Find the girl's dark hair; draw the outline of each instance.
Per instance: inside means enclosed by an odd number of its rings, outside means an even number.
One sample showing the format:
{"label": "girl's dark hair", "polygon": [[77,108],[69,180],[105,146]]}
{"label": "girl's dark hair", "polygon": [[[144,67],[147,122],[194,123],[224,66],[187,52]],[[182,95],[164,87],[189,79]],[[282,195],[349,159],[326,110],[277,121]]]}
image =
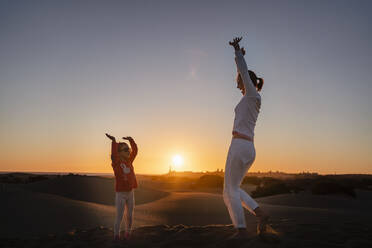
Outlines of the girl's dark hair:
{"label": "girl's dark hair", "polygon": [[119,142],[117,147],[118,151],[123,147],[128,147],[129,148],[128,144],[124,142]]}
{"label": "girl's dark hair", "polygon": [[261,91],[261,90],[263,86],[264,82],[263,78],[258,78],[254,72],[250,70],[248,70],[250,78],[257,90],[257,91]]}

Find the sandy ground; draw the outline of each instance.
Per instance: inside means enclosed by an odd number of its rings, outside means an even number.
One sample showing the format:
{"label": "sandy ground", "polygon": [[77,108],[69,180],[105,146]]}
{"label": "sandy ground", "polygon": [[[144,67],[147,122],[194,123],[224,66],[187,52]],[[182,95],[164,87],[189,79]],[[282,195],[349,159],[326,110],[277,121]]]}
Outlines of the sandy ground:
{"label": "sandy ground", "polygon": [[[289,194],[266,197],[257,199],[260,204],[271,216],[271,226],[280,238],[280,242],[271,242],[260,239],[256,234],[256,219],[247,211],[246,215],[248,231],[251,237],[247,240],[236,242],[225,239],[234,232],[220,193],[193,192],[167,192],[145,188],[136,192],[139,202],[136,207],[134,223],[135,227],[133,238],[130,242],[112,243],[112,225],[114,220],[115,210],[108,200],[106,205],[98,202],[107,196],[97,196],[93,193],[69,198],[65,188],[58,189],[62,185],[46,181],[24,186],[6,185],[6,189],[0,191],[2,202],[0,206],[0,216],[1,222],[0,243],[2,247],[119,247],[123,246],[132,247],[372,247],[372,191],[357,191],[357,199],[341,196],[316,196],[309,194]],[[87,188],[81,187],[79,192],[90,191],[93,186],[97,186],[97,181],[87,178]],[[38,192],[41,183],[49,187],[48,192]],[[68,181],[73,186],[82,183]],[[81,200],[88,195],[92,195],[89,200]],[[97,191],[98,195],[105,192]]]}

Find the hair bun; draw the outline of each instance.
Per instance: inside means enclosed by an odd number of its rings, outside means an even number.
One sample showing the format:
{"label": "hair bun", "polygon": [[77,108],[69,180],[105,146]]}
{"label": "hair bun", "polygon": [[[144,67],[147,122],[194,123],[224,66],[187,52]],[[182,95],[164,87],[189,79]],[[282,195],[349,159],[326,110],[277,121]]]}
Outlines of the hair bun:
{"label": "hair bun", "polygon": [[254,72],[250,70],[248,70],[249,75],[251,80],[255,87],[256,87],[257,91],[261,91],[261,90],[263,86],[264,82],[263,78],[258,78]]}
{"label": "hair bun", "polygon": [[263,78],[258,78],[257,90],[260,91],[261,91],[261,90],[263,86],[264,82]]}

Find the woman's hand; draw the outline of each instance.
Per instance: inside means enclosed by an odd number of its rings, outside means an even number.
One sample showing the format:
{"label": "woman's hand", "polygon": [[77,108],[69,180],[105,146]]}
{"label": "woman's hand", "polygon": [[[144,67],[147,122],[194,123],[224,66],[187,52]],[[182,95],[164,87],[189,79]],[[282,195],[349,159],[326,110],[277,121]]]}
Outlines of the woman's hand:
{"label": "woman's hand", "polygon": [[122,138],[122,139],[130,141],[131,140],[133,140],[133,138],[129,136],[125,137]]}
{"label": "woman's hand", "polygon": [[235,50],[239,50],[240,48],[239,43],[242,39],[242,37],[235,37],[232,42],[231,40],[229,43],[229,45],[233,46]]}
{"label": "woman's hand", "polygon": [[241,47],[241,49],[243,56],[247,53],[246,52],[244,48],[245,47]]}
{"label": "woman's hand", "polygon": [[116,141],[115,137],[112,136],[106,133],[105,135],[112,141],[115,142]]}

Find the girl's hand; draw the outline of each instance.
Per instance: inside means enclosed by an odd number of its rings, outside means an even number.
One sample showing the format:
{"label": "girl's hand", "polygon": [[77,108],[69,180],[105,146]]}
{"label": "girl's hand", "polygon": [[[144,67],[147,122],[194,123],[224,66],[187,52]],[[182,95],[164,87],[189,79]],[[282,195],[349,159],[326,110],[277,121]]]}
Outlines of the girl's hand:
{"label": "girl's hand", "polygon": [[112,136],[106,133],[105,135],[112,141],[115,142],[116,141],[115,137]]}
{"label": "girl's hand", "polygon": [[122,138],[125,140],[129,140],[127,141],[132,140],[133,140],[133,138],[129,136],[125,137]]}
{"label": "girl's hand", "polygon": [[239,43],[242,39],[242,37],[235,37],[232,42],[231,40],[229,43],[229,45],[233,46],[235,50],[239,50],[240,48]]}

